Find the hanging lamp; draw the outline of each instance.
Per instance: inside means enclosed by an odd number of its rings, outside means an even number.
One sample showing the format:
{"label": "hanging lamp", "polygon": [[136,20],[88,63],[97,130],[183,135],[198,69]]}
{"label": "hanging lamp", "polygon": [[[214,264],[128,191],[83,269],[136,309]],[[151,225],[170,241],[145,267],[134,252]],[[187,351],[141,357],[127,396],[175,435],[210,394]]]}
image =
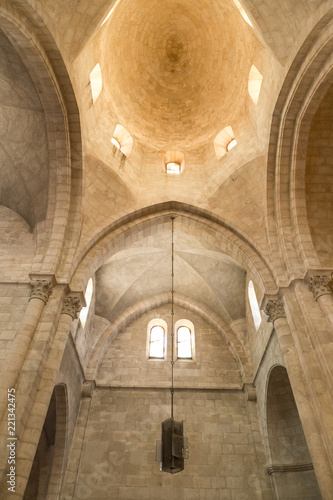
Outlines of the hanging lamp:
{"label": "hanging lamp", "polygon": [[174,392],[174,223],[175,217],[171,215],[171,231],[172,235],[171,254],[171,335],[171,385],[170,389],[171,397],[171,417],[163,421],[161,425],[161,441],[157,441],[156,446],[156,458],[160,463],[160,470],[172,474],[180,472],[184,469],[184,459],[188,457],[188,441],[183,434],[183,421],[177,422],[174,418],[173,414]]}

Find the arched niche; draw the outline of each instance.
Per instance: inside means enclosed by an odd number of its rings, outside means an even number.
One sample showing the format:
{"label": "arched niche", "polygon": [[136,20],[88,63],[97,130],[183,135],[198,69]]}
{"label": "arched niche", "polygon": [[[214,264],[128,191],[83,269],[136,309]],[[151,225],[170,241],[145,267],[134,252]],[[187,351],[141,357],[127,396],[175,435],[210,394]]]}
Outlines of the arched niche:
{"label": "arched niche", "polygon": [[63,467],[65,451],[67,426],[67,399],[66,386],[62,384],[58,384],[53,391],[39,441],[24,495],[22,500],[42,500],[47,498],[50,493],[59,495],[61,487],[61,479],[63,471]]}
{"label": "arched niche", "polygon": [[271,462],[267,470],[270,475],[277,499],[284,500],[299,498],[308,498],[312,500],[320,500],[321,496],[312,464],[312,460],[309,451],[301,422],[286,369],[281,366],[275,366],[270,374],[267,391],[267,429],[270,457]]}
{"label": "arched niche", "polygon": [[[20,3],[15,0],[9,4],[5,3],[0,5],[1,94],[0,107],[5,105],[6,113],[2,113],[0,141],[0,166],[3,183],[0,195],[0,203],[20,215],[28,223],[35,238],[35,258],[33,265],[33,272],[53,274],[58,268],[64,248],[70,248],[79,237],[81,227],[77,209],[81,205],[82,177],[82,162],[81,139],[78,110],[72,86],[65,66],[60,53],[52,37],[42,20],[33,8],[26,4],[23,12],[19,11]],[[67,230],[71,234],[66,238]],[[67,256],[68,264],[71,259]]]}
{"label": "arched niche", "polygon": [[[290,68],[283,85],[273,114],[268,158],[267,193],[268,225],[271,252],[275,262],[281,262],[281,266],[275,266],[281,284],[284,280],[304,275],[307,268],[324,266],[333,254],[328,247],[330,241],[331,226],[323,221],[318,225],[319,218],[313,212],[310,199],[313,195],[313,203],[320,204],[319,211],[327,222],[332,214],[332,201],[328,200],[332,181],[327,173],[329,169],[328,152],[331,143],[329,118],[323,123],[320,107],[323,102],[329,103],[330,90],[333,83],[333,65],[331,55],[331,47],[333,36],[333,13],[330,9],[318,22],[305,40]],[[314,168],[315,162],[326,167],[326,171],[317,170],[316,175],[323,187],[314,186],[316,193],[306,188],[311,183],[316,182],[316,178],[310,178],[312,174],[309,164]],[[325,200],[330,205],[328,214],[323,207]],[[322,121],[319,130],[315,132],[315,127],[318,120]]]}
{"label": "arched niche", "polygon": [[315,250],[321,265],[324,267],[332,265],[333,255],[333,130],[331,125],[333,122],[333,76],[332,83],[319,105],[317,110],[311,122],[308,138],[306,156],[305,179],[306,201],[307,217],[313,246]]}

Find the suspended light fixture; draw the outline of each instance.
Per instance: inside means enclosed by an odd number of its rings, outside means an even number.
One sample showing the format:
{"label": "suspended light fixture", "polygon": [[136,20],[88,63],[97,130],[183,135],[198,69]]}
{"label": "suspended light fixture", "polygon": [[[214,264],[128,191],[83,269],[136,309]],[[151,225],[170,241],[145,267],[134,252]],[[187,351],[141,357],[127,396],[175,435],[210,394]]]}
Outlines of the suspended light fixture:
{"label": "suspended light fixture", "polygon": [[172,242],[171,249],[171,321],[172,325],[171,332],[171,386],[170,390],[171,396],[171,417],[162,422],[162,426],[161,441],[157,441],[156,446],[156,455],[157,459],[160,463],[160,470],[172,474],[180,472],[184,469],[184,459],[189,457],[188,448],[188,441],[183,434],[183,421],[179,422],[175,421],[173,415],[174,391],[174,221],[175,217],[171,216],[171,223]]}

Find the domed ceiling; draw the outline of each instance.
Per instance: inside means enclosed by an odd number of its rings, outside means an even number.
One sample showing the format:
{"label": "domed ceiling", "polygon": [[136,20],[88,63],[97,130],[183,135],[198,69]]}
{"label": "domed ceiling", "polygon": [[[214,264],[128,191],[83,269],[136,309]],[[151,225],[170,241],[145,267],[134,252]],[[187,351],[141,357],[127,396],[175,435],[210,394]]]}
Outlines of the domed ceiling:
{"label": "domed ceiling", "polygon": [[120,123],[124,124],[137,139],[159,149],[175,148],[180,149],[197,147],[230,123],[241,108],[250,65],[253,35],[249,27],[242,19],[232,0],[220,2],[186,0],[182,2],[162,0],[154,1],[140,0],[134,4],[129,0],[123,0],[117,4],[107,25],[107,42],[103,56],[102,65],[106,70],[107,89]]}

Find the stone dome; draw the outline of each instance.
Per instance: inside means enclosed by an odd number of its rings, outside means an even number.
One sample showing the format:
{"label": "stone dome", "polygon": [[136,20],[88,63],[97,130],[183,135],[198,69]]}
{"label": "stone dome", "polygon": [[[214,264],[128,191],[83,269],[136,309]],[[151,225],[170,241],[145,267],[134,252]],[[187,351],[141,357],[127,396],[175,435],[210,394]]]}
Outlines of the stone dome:
{"label": "stone dome", "polygon": [[241,108],[246,89],[250,62],[252,33],[246,23],[240,21],[240,15],[233,2],[189,1],[180,2],[139,0],[134,10],[130,0],[126,0],[116,5],[108,26],[103,65],[106,69],[107,89],[120,123],[124,124],[133,135],[143,143],[159,149],[177,148],[181,149],[197,147],[235,119]]}

